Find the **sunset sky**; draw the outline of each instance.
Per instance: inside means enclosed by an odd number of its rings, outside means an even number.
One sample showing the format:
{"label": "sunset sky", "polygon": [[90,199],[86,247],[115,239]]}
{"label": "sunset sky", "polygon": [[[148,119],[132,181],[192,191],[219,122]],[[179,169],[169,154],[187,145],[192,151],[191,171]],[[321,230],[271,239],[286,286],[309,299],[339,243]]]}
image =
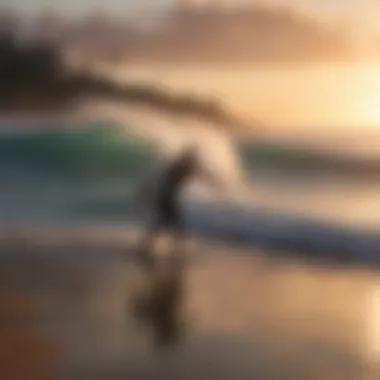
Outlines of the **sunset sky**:
{"label": "sunset sky", "polygon": [[[357,64],[343,62],[339,65],[327,62],[324,68],[287,71],[284,67],[280,72],[269,71],[264,73],[244,73],[204,72],[188,73],[180,67],[170,68],[167,73],[151,71],[148,67],[144,72],[144,77],[153,80],[160,78],[165,84],[182,89],[214,95],[244,114],[273,123],[303,128],[306,124],[327,128],[367,128],[380,131],[380,63],[378,55],[370,61]],[[288,6],[311,13],[318,17],[324,17],[352,26],[353,35],[364,37],[361,41],[368,42],[371,50],[380,47],[380,0],[181,0],[185,1],[223,3],[261,3]],[[135,18],[154,17],[157,11],[179,0],[103,0],[67,0],[53,4],[48,0],[3,0],[1,5],[16,7],[24,13],[31,14],[46,10],[56,10],[67,16],[79,17],[94,11],[106,11],[117,16],[132,16],[136,10]],[[128,66],[129,73],[138,74]],[[194,82],[198,87],[194,89]]]}

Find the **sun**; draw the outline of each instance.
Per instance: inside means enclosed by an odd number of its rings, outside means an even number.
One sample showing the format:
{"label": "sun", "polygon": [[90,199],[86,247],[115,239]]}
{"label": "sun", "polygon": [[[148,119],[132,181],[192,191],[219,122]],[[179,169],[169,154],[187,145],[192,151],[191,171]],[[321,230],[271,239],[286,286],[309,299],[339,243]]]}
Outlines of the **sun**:
{"label": "sun", "polygon": [[357,86],[353,86],[348,94],[349,98],[353,101],[347,109],[348,114],[353,117],[354,121],[362,127],[366,127],[372,130],[380,131],[380,62],[375,64],[371,64],[368,66],[363,66],[360,70],[360,75],[358,78]]}
{"label": "sun", "polygon": [[364,107],[364,115],[363,115],[366,122],[366,123],[370,124],[371,127],[375,127],[379,129],[380,129],[380,96],[371,99],[367,101]]}

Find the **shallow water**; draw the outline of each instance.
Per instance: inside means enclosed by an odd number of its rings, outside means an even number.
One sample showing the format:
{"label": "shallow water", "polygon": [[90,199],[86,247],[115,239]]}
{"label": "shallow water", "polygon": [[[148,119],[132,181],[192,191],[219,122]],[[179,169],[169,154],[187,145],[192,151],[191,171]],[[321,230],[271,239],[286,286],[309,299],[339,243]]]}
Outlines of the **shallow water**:
{"label": "shallow water", "polygon": [[[331,181],[301,178],[297,179],[266,176],[258,176],[248,194],[234,194],[229,199],[206,191],[186,193],[183,204],[188,226],[192,233],[240,243],[254,248],[296,251],[302,254],[317,257],[334,257],[338,260],[344,259],[374,265],[380,264],[380,241],[378,233],[380,225],[380,211],[379,193],[375,193],[376,189],[365,183],[358,183],[354,189],[350,183],[344,191],[342,180]],[[29,176],[12,177],[12,172],[0,190],[0,225],[6,228],[21,226],[50,227],[75,227],[126,228],[131,225],[140,225],[147,221],[130,199],[131,181],[99,181],[69,182],[65,180],[48,180]]]}
{"label": "shallow water", "polygon": [[[216,193],[206,188],[194,193],[194,189],[185,196],[185,202],[189,203],[194,196],[212,204],[229,205],[230,208],[249,210],[265,210],[275,213],[299,216],[309,220],[321,221],[354,228],[376,230],[380,229],[380,189],[378,184],[368,180],[314,177],[288,174],[284,176],[280,173],[258,170],[252,177],[247,191],[228,193]],[[55,179],[36,178],[25,173],[19,175],[11,170],[7,173],[3,173],[4,182],[0,190],[0,221],[3,223],[8,221],[21,222],[31,221],[36,222],[48,213],[52,223],[64,220],[73,222],[77,219],[82,219],[90,225],[105,222],[112,222],[112,215],[99,215],[95,218],[90,214],[86,215],[81,211],[85,206],[115,202],[128,205],[129,200],[128,195],[133,184],[127,180],[92,180],[79,182]],[[67,213],[67,209],[75,212],[76,208],[79,213]],[[128,218],[128,208],[125,208],[125,218]],[[117,218],[113,221],[117,223]]]}

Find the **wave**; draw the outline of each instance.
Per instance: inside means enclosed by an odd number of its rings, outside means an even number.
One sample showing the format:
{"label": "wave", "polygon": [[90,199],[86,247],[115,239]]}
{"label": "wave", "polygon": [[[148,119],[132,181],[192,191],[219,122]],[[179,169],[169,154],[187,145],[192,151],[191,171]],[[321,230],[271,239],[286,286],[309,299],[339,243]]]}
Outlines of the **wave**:
{"label": "wave", "polygon": [[137,174],[152,161],[152,152],[144,140],[128,136],[117,128],[112,128],[108,125],[96,124],[83,129],[71,130],[57,130],[52,128],[47,131],[4,135],[0,137],[0,161],[3,165],[11,166],[15,165],[47,174],[70,177],[91,178],[102,178],[106,177],[131,178]]}
{"label": "wave", "polygon": [[[77,128],[53,125],[45,125],[44,131],[24,132],[0,135],[0,167],[9,169],[22,167],[23,172],[48,174],[63,178],[98,179],[122,179],[133,180],[152,166],[162,159],[168,159],[188,143],[197,145],[199,158],[206,171],[212,171],[222,179],[227,180],[235,180],[234,173],[239,164],[235,160],[235,154],[230,149],[229,141],[224,139],[223,135],[213,131],[207,132],[206,128],[178,129],[176,134],[169,129],[160,131],[156,137],[153,133],[137,133],[133,128],[129,128],[124,124],[112,124],[108,122],[85,123]],[[209,144],[204,144],[206,139]]]}
{"label": "wave", "polygon": [[[1,167],[21,166],[26,169],[60,177],[109,179],[116,178],[131,180],[149,167],[157,157],[157,152],[152,147],[152,140],[129,132],[124,128],[106,122],[88,123],[84,126],[73,129],[61,128],[56,125],[46,126],[45,131],[33,132],[23,132],[11,134],[4,134],[0,136],[0,162]],[[249,140],[233,140],[233,145],[240,161],[246,172],[254,172],[258,168],[272,168],[288,173],[298,171],[303,174],[308,173],[314,176],[320,172],[324,174],[330,173],[355,175],[378,176],[380,166],[380,162],[374,161],[365,161],[347,156],[329,155],[324,152],[299,148],[279,143],[266,143]],[[217,149],[212,152],[206,148],[209,156],[216,156],[220,153]],[[214,161],[223,159],[221,153],[219,157],[212,157]],[[202,136],[197,139],[202,142]],[[224,166],[223,162],[218,166]]]}
{"label": "wave", "polygon": [[377,156],[373,157],[358,156],[354,154],[338,152],[325,149],[293,145],[288,143],[245,140],[237,142],[239,151],[247,166],[248,170],[259,167],[264,168],[274,168],[289,174],[289,172],[315,176],[319,174],[323,175],[346,176],[357,178],[360,177],[375,179],[379,179],[380,160]]}

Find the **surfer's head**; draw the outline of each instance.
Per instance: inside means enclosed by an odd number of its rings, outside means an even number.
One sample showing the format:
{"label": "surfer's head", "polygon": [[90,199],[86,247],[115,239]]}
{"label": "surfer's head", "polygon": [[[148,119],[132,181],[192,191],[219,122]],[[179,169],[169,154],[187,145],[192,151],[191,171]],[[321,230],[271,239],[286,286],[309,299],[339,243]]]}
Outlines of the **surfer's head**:
{"label": "surfer's head", "polygon": [[193,169],[191,170],[196,170],[199,165],[198,154],[196,147],[192,145],[188,145],[177,155],[177,159],[174,161],[182,167],[187,167]]}
{"label": "surfer's head", "polygon": [[184,161],[195,162],[196,160],[197,154],[197,150],[195,146],[193,145],[189,145],[185,147],[183,151],[180,155]]}

